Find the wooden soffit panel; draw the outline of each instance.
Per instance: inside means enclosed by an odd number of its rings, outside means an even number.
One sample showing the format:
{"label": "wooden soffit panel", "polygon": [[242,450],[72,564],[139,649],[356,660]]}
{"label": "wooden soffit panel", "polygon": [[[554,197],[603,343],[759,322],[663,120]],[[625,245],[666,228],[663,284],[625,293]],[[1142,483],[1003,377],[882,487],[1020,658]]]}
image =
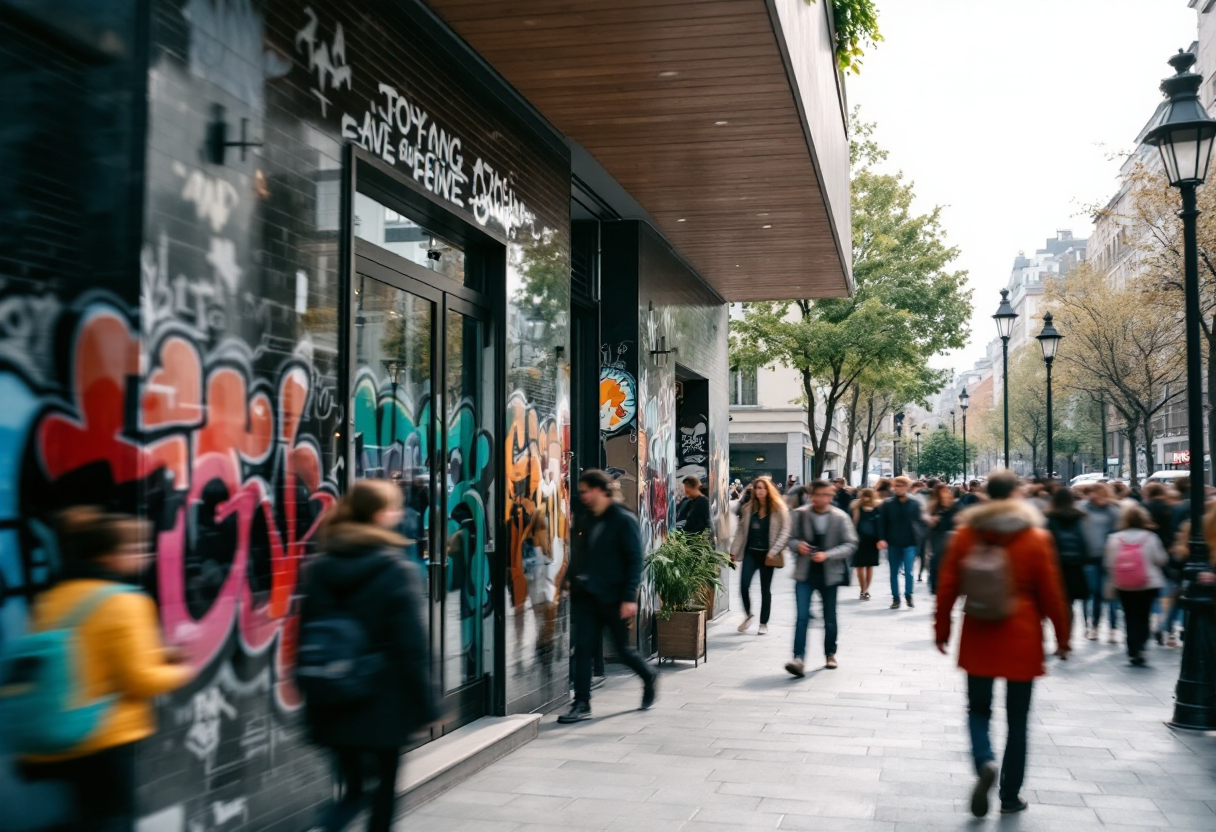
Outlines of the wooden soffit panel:
{"label": "wooden soffit panel", "polygon": [[[849,292],[847,204],[831,206],[817,170],[813,137],[809,137],[770,8],[764,0],[546,0],[428,0],[438,14],[558,129],[584,147],[651,214],[662,232],[727,301],[840,296]],[[803,107],[840,107],[840,100],[805,101]],[[814,44],[790,44],[787,49],[811,49]],[[807,13],[824,13],[820,5],[811,5]]]}

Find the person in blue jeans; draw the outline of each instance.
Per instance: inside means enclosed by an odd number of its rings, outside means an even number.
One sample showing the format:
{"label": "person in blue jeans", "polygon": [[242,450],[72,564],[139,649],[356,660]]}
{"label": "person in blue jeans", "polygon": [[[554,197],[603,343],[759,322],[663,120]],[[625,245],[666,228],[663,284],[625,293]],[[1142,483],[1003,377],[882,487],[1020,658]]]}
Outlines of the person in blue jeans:
{"label": "person in blue jeans", "polygon": [[890,580],[893,599],[890,609],[899,609],[901,605],[899,587],[899,571],[903,569],[905,590],[904,598],[909,608],[914,607],[913,594],[915,581],[914,566],[916,555],[925,537],[927,525],[923,507],[920,501],[909,495],[910,479],[901,475],[892,482],[893,496],[884,502],[881,513],[882,537],[878,545],[881,550],[886,550],[890,569]]}
{"label": "person in blue jeans", "polygon": [[1099,482],[1090,487],[1088,499],[1082,506],[1087,515],[1081,521],[1091,559],[1085,570],[1090,592],[1085,606],[1086,620],[1086,639],[1093,640],[1099,639],[1103,607],[1107,609],[1109,625],[1109,641],[1113,644],[1118,642],[1118,613],[1120,608],[1117,600],[1105,598],[1106,573],[1100,554],[1105,551],[1107,538],[1116,531],[1120,509],[1108,484]]}
{"label": "person in blue jeans", "polygon": [[793,659],[786,664],[786,670],[798,678],[806,675],[804,662],[812,596],[817,591],[823,603],[825,668],[836,669],[837,634],[836,601],[838,588],[849,584],[850,559],[857,549],[858,541],[856,530],[849,515],[832,505],[835,489],[827,481],[817,480],[810,485],[811,503],[792,512],[790,519],[789,549],[796,559],[795,571],[797,616]]}

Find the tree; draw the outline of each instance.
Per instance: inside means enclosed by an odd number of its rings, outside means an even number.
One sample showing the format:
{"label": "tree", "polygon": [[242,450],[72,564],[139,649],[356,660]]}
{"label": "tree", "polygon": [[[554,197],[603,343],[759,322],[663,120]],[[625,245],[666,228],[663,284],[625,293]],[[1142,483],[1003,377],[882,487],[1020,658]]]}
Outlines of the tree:
{"label": "tree", "polygon": [[[963,444],[962,439],[947,430],[939,428],[928,432],[927,436],[922,434],[918,473],[918,477],[937,477],[950,482],[963,475]],[[967,446],[967,460],[974,459],[975,447],[968,441]]]}
{"label": "tree", "polygon": [[[876,0],[832,0],[833,20],[836,39],[835,52],[840,69],[858,74],[860,71],[863,46],[874,46],[883,39],[878,27]],[[807,0],[809,4],[817,0]]]}
{"label": "tree", "polygon": [[892,367],[881,373],[867,374],[852,386],[845,414],[847,437],[845,471],[851,471],[855,445],[861,441],[863,482],[868,471],[870,459],[877,447],[885,420],[890,415],[912,404],[928,407],[927,399],[941,388],[946,380],[946,371],[938,371],[922,365],[914,367]]}
{"label": "tree", "polygon": [[913,212],[914,188],[900,174],[880,173],[874,168],[887,156],[872,139],[873,125],[858,123],[854,114],[852,207],[854,295],[849,298],[747,303],[743,317],[731,322],[732,362],[740,366],[784,365],[797,370],[801,381],[798,402],[806,407],[816,477],[824,470],[834,416],[856,383],[896,369],[924,366],[931,355],[966,345],[971,293],[964,288],[965,273],[948,270],[959,251],[945,244],[938,207],[925,215]]}
{"label": "tree", "polygon": [[[1161,170],[1141,163],[1130,168],[1123,185],[1129,190],[1128,211],[1112,218],[1125,227],[1138,260],[1137,267],[1144,278],[1167,293],[1180,309],[1183,305],[1184,253],[1179,198]],[[1209,456],[1216,461],[1216,188],[1199,188],[1197,196],[1201,213],[1197,223],[1200,289],[1200,324],[1203,337],[1207,376],[1207,444]],[[1213,466],[1213,483],[1216,483],[1216,466]],[[1102,209],[1109,214],[1113,209]]]}
{"label": "tree", "polygon": [[[1185,353],[1180,306],[1175,295],[1147,277],[1130,277],[1124,287],[1113,287],[1090,264],[1079,264],[1065,279],[1050,282],[1046,296],[1066,336],[1055,362],[1061,386],[1105,400],[1124,418],[1129,445],[1134,448],[1142,437],[1150,470],[1154,463],[1152,452],[1155,416],[1185,393]],[[1132,482],[1138,481],[1138,460],[1133,452],[1129,465]],[[1011,388],[1015,379],[1011,368]]]}

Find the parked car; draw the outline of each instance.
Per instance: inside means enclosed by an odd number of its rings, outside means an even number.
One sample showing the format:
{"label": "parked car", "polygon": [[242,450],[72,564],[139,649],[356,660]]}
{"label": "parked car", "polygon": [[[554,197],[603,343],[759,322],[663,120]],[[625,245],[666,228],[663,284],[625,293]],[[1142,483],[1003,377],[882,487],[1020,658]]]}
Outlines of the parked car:
{"label": "parked car", "polygon": [[1166,484],[1170,484],[1182,477],[1189,477],[1189,470],[1183,469],[1175,470],[1161,470],[1154,473],[1146,479],[1146,482],[1158,482]]}
{"label": "parked car", "polygon": [[1107,478],[1102,472],[1090,472],[1075,476],[1070,482],[1070,486],[1076,486],[1084,484],[1089,484],[1101,482],[1105,482]]}

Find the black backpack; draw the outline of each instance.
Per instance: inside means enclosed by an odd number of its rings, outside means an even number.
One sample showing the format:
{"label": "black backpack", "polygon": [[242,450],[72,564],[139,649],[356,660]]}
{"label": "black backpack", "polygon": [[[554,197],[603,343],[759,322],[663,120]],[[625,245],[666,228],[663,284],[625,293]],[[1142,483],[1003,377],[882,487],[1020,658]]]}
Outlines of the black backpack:
{"label": "black backpack", "polygon": [[1074,566],[1085,566],[1088,562],[1088,555],[1083,532],[1079,522],[1068,526],[1056,524],[1054,529],[1057,548],[1060,560],[1063,565]]}
{"label": "black backpack", "polygon": [[376,689],[378,680],[387,665],[386,657],[376,649],[362,624],[342,608],[342,600],[335,598],[336,609],[303,624],[300,630],[295,675],[297,687],[309,704],[331,706],[356,705],[370,698]]}

